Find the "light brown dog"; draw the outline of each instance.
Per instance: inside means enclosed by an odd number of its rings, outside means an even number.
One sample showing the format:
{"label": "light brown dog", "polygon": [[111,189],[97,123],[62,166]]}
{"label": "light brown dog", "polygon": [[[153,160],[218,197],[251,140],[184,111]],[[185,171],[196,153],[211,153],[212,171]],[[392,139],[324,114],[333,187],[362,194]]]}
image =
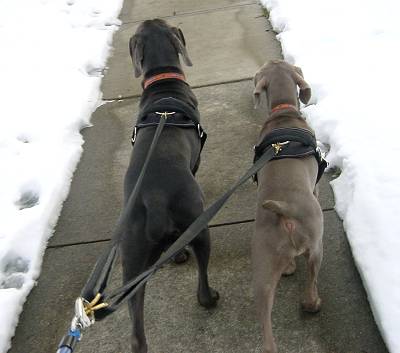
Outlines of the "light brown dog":
{"label": "light brown dog", "polygon": [[[262,327],[265,353],[276,353],[277,349],[272,332],[271,315],[274,298],[275,289],[282,274],[291,274],[296,270],[295,256],[306,255],[308,267],[308,279],[302,304],[303,310],[310,312],[318,312],[321,304],[317,289],[317,276],[320,268],[322,257],[323,214],[317,198],[316,184],[318,171],[318,163],[314,155],[301,158],[288,158],[270,161],[258,172],[258,189],[255,231],[252,243],[252,255],[253,277],[257,310]],[[254,95],[256,106],[259,105],[261,92],[266,91],[268,110],[268,116],[260,134],[260,141],[275,128],[298,128],[312,131],[300,113],[298,99],[307,104],[311,96],[311,90],[308,84],[304,81],[301,69],[282,61],[272,61],[260,68],[254,79],[255,88]],[[297,86],[300,90],[298,98]]]}

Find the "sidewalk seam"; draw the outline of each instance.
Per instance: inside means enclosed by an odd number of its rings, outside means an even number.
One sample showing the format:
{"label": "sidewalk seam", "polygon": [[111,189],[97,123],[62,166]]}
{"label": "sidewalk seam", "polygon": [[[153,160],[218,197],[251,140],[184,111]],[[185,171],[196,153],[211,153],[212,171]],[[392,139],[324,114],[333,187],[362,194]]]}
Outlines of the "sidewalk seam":
{"label": "sidewalk seam", "polygon": [[[94,240],[92,241],[80,242],[65,244],[54,245],[50,245],[45,249],[56,249],[74,246],[93,244],[100,243],[108,242],[112,239],[111,238],[108,238],[104,239]],[[255,221],[255,220],[256,219],[253,218],[249,219],[243,219],[245,220],[227,222],[212,224],[209,225],[209,228],[217,228],[227,226],[243,224],[251,223]],[[322,212],[329,212],[334,211],[334,208],[326,208],[322,210],[324,211]]]}
{"label": "sidewalk seam", "polygon": [[[206,9],[193,11],[183,12],[175,12],[171,15],[160,16],[157,18],[164,19],[168,19],[178,17],[182,17],[200,14],[204,14],[209,13],[222,11],[237,8],[248,6],[257,5],[259,4],[257,0],[252,2],[234,5],[229,5],[221,7],[210,9]],[[129,25],[142,22],[149,18],[144,18],[144,19],[124,21],[121,26],[121,27],[125,25]]]}

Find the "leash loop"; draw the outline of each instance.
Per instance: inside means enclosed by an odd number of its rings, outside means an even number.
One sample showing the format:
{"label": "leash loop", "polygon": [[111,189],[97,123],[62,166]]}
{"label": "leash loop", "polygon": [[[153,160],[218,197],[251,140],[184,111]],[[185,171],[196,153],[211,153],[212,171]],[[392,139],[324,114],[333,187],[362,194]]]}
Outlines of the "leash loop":
{"label": "leash loop", "polygon": [[108,303],[102,302],[104,303],[99,303],[99,302],[101,299],[101,294],[99,293],[97,293],[94,299],[90,302],[89,302],[82,298],[83,300],[82,299],[85,314],[89,317],[93,316],[95,311],[108,307]]}

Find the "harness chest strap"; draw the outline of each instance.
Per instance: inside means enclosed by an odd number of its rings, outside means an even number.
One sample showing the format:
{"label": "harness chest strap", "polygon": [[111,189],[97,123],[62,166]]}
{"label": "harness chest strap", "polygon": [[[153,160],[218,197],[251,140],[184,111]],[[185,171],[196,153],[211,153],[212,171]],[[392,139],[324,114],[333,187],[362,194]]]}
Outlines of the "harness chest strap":
{"label": "harness chest strap", "polygon": [[184,128],[196,128],[197,132],[203,146],[205,142],[207,135],[206,133],[199,123],[196,123],[192,121],[187,122],[187,121],[178,121],[173,122],[174,116],[178,115],[185,116],[180,113],[172,112],[155,112],[156,115],[158,115],[158,119],[156,121],[152,120],[146,123],[140,123],[136,124],[133,130],[131,141],[132,145],[135,143],[138,131],[141,128],[149,127],[158,125],[161,118],[164,117],[164,118],[168,117],[170,119],[165,124],[166,126],[170,126]]}
{"label": "harness chest strap", "polygon": [[165,124],[167,126],[172,126],[184,128],[194,128],[197,130],[201,143],[202,148],[207,138],[207,134],[201,126],[199,121],[200,119],[197,108],[179,99],[172,97],[165,97],[151,103],[151,106],[144,109],[140,112],[132,134],[132,145],[135,142],[138,130],[142,128],[159,125],[161,116],[165,116],[168,117]]}
{"label": "harness chest strap", "polygon": [[[322,156],[320,150],[317,146],[315,137],[309,130],[298,128],[278,128],[273,130],[265,136],[262,142],[258,145],[254,147],[255,154],[254,158],[254,162],[258,160],[260,156],[270,149],[274,149],[274,156],[272,160],[276,159],[291,158],[303,158],[307,156],[314,155],[318,164],[318,173],[316,182],[317,184],[328,164]],[[255,174],[253,179],[257,182],[257,175]]]}

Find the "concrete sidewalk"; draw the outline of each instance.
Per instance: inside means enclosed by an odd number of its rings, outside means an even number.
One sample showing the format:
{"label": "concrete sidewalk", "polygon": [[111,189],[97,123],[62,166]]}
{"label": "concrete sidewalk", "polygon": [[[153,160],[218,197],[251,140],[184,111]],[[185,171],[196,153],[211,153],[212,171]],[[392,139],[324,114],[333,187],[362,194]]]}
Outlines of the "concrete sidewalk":
{"label": "concrete sidewalk", "polygon": [[[73,305],[98,256],[107,243],[122,205],[122,184],[131,149],[130,136],[137,112],[140,93],[140,80],[134,80],[128,49],[128,40],[143,19],[162,17],[183,30],[194,67],[184,69],[198,99],[203,125],[209,135],[202,157],[198,178],[209,204],[224,192],[251,164],[253,147],[263,120],[263,113],[252,108],[252,76],[265,61],[281,57],[280,47],[260,5],[255,1],[221,0],[148,0],[126,1],[120,16],[124,24],[114,38],[114,52],[109,62],[109,69],[103,81],[104,97],[113,101],[100,107],[92,117],[93,127],[84,131],[85,151],[74,177],[70,194],[65,204],[54,235],[45,254],[42,272],[37,286],[30,294],[14,338],[11,353],[55,353],[59,339],[65,334],[73,314]],[[168,265],[156,274],[147,287],[145,314],[149,353],[226,353],[261,352],[260,329],[256,321],[252,295],[249,246],[253,225],[256,186],[249,181],[230,200],[212,222],[212,250],[209,274],[212,285],[220,292],[221,298],[217,309],[206,311],[198,305],[196,299],[197,270],[193,256],[185,266]],[[329,183],[330,175],[325,175],[321,182],[321,199],[325,220],[324,260],[319,280],[323,309],[318,315],[305,315],[300,311],[299,296],[302,291],[305,268],[302,260],[295,275],[281,280],[276,298],[273,315],[275,333],[280,352],[300,353],[387,353],[375,324],[340,221],[333,209],[334,202]],[[86,331],[75,353],[129,353],[130,323],[126,307]],[[117,265],[113,286],[120,283],[120,269]]]}

